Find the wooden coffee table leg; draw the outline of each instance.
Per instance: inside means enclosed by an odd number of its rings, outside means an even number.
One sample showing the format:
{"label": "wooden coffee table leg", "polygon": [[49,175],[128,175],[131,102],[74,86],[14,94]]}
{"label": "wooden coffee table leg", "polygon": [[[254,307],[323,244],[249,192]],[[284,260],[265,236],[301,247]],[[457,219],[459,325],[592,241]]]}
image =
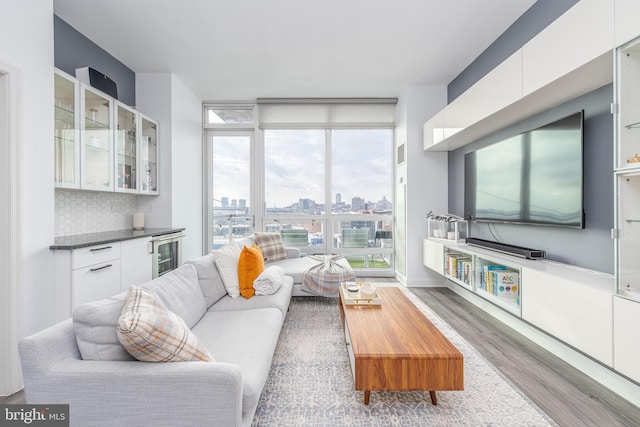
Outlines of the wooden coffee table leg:
{"label": "wooden coffee table leg", "polygon": [[432,402],[433,405],[437,405],[437,401],[436,392],[434,391],[429,391]]}
{"label": "wooden coffee table leg", "polygon": [[370,390],[365,390],[364,393],[364,404],[367,405],[369,404],[370,398]]}

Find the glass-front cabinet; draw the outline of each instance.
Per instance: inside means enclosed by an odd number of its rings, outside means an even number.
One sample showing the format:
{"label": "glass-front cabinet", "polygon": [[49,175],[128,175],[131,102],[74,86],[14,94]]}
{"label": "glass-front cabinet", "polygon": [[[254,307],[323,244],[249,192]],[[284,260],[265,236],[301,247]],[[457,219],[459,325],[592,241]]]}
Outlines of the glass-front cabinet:
{"label": "glass-front cabinet", "polygon": [[114,173],[113,162],[112,115],[113,102],[111,98],[81,83],[81,114],[80,118],[81,126],[81,172],[82,180],[80,188],[103,191],[113,191],[113,179]]}
{"label": "glass-front cabinet", "polygon": [[131,108],[126,106],[120,102],[116,102],[116,114],[115,151],[116,159],[115,164],[116,168],[115,175],[115,190],[118,192],[137,192],[138,186],[137,170],[138,164],[138,141],[137,137],[138,119],[138,113]]}
{"label": "glass-front cabinet", "polygon": [[148,194],[158,194],[159,189],[158,180],[158,123],[142,115],[140,116],[140,169],[141,173],[140,186],[140,192]]}
{"label": "glass-front cabinet", "polygon": [[616,270],[617,294],[640,302],[640,264],[637,260],[637,255],[640,251],[640,38],[617,48],[616,88],[615,92],[617,108],[615,163],[616,207]]}
{"label": "glass-front cabinet", "polygon": [[81,82],[67,73],[56,69],[54,75],[55,86],[54,93],[54,145],[55,149],[54,170],[54,182],[56,187],[100,191],[110,191],[157,195],[159,191],[158,123],[119,101]]}
{"label": "glass-front cabinet", "polygon": [[78,119],[76,114],[79,94],[78,83],[75,79],[62,72],[56,71],[54,75],[54,118],[55,122],[54,135],[54,153],[55,159],[54,178],[56,187],[67,188],[80,188],[80,160]]}

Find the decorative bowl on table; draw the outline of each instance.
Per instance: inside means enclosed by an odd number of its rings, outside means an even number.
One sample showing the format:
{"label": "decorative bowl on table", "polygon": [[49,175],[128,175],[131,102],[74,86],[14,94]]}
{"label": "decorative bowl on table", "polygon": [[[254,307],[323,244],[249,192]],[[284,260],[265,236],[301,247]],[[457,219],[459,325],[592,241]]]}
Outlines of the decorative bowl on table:
{"label": "decorative bowl on table", "polygon": [[376,288],[373,284],[369,283],[364,283],[360,288],[360,296],[363,298],[372,298],[375,296],[376,292]]}

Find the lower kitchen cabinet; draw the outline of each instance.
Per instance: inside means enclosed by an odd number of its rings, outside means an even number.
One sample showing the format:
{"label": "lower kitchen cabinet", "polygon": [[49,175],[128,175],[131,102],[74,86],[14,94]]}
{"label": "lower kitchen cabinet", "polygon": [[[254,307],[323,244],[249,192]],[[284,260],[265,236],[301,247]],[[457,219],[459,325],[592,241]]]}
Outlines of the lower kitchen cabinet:
{"label": "lower kitchen cabinet", "polygon": [[121,291],[127,290],[129,286],[142,284],[148,281],[152,280],[152,267],[153,257],[151,245],[151,238],[139,238],[120,242],[121,246],[121,263],[120,286]]}
{"label": "lower kitchen cabinet", "polygon": [[74,308],[85,303],[109,297],[127,289],[130,285],[138,285],[151,280],[152,272],[152,256],[150,252],[150,237],[141,238],[67,250],[56,250],[54,254],[55,270],[55,322],[61,321],[71,316]]}

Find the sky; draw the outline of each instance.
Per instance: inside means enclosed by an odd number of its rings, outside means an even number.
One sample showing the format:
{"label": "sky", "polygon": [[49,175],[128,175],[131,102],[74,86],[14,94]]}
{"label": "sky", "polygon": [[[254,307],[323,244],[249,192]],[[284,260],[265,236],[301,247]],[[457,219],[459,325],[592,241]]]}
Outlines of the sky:
{"label": "sky", "polygon": [[[287,207],[303,198],[313,199],[318,203],[324,203],[325,164],[325,130],[265,130],[265,201],[268,207]],[[335,193],[341,193],[343,203],[350,204],[352,197],[360,197],[368,201],[378,202],[384,196],[389,200],[393,200],[392,188],[393,182],[393,131],[389,129],[371,130],[334,130],[331,135],[333,163],[332,172],[332,191],[331,202],[335,204]],[[214,137],[214,195],[231,199],[248,199],[249,173],[250,168],[249,137]]]}

